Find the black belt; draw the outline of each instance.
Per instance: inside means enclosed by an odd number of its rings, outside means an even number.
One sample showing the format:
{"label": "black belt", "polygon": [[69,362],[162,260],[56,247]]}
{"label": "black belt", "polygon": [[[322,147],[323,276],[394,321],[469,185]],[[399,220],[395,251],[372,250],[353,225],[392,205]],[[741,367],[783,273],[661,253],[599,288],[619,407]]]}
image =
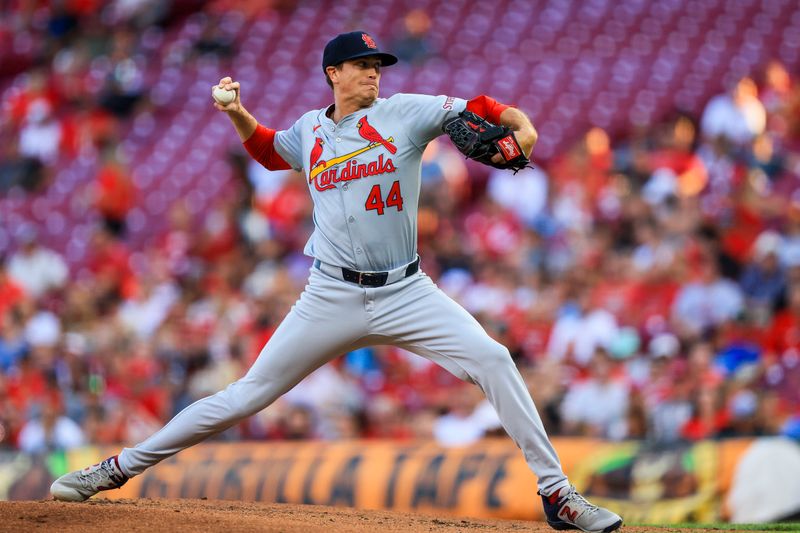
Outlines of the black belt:
{"label": "black belt", "polygon": [[332,276],[361,286],[378,287],[393,283],[417,273],[419,269],[420,259],[418,256],[416,260],[403,267],[391,271],[381,272],[363,272],[355,271],[342,267],[333,266],[322,262],[318,259],[314,259],[314,266],[325,273]]}

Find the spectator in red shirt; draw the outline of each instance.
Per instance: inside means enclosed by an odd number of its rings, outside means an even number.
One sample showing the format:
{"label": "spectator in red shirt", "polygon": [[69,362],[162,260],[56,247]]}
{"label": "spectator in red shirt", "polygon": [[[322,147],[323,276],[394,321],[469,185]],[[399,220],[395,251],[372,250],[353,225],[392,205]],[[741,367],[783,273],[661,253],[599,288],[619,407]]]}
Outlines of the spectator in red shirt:
{"label": "spectator in red shirt", "polygon": [[767,331],[765,339],[766,351],[765,356],[766,360],[773,360],[791,349],[800,350],[800,285],[793,285],[788,288],[787,295],[787,307],[775,315]]}
{"label": "spectator in red shirt", "polygon": [[131,294],[134,287],[135,279],[129,262],[130,254],[127,248],[122,242],[118,241],[110,230],[104,226],[97,228],[92,236],[87,261],[88,270],[94,275],[94,293],[98,300],[109,297],[114,298]]}
{"label": "spectator in red shirt", "polygon": [[682,427],[681,434],[686,440],[696,441],[715,437],[729,424],[729,417],[727,411],[721,406],[721,396],[718,388],[705,386],[696,392],[692,401],[692,418]]}
{"label": "spectator in red shirt", "polygon": [[25,295],[24,291],[21,286],[13,281],[8,275],[6,268],[6,261],[0,256],[0,320],[13,307],[18,303],[22,301]]}
{"label": "spectator in red shirt", "polygon": [[95,184],[96,204],[102,216],[107,229],[118,238],[124,236],[126,231],[126,218],[131,209],[135,205],[136,197],[136,190],[128,171],[117,155],[118,147],[112,144],[107,144],[102,151],[103,164],[97,174]]}

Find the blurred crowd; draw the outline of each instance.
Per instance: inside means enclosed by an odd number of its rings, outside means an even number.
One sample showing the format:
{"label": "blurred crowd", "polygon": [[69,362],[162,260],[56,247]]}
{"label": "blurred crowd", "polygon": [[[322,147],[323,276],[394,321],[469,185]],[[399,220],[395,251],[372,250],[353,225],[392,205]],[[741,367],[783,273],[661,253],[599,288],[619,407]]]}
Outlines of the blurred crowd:
{"label": "blurred crowd", "polygon": [[[645,440],[666,444],[683,440],[800,433],[800,83],[775,61],[710,100],[700,115],[677,112],[654,125],[613,137],[597,127],[588,131],[569,150],[516,175],[467,165],[447,141],[435,140],[425,154],[418,244],[424,270],[512,352],[550,434]],[[163,2],[112,2],[106,10],[90,2],[25,2],[0,24],[0,42],[15,44],[3,52],[4,76],[25,76],[24,88],[2,104],[0,190],[35,195],[49,186],[48,173],[58,161],[94,151],[102,160],[89,207],[100,215],[86,258],[78,265],[42,244],[36,224],[13,229],[14,248],[0,260],[0,447],[38,452],[90,444],[131,444],[141,441],[187,405],[222,388],[245,373],[302,290],[311,262],[301,251],[311,229],[311,205],[302,174],[264,170],[238,150],[228,158],[237,179],[208,212],[194,213],[185,200],[170,206],[166,230],[138,248],[126,239],[125,222],[136,195],[117,146],[133,109],[149,103],[143,71],[149,53],[160,53],[144,29],[173,15]],[[220,435],[217,439],[277,439],[432,438],[445,445],[462,445],[504,431],[477,387],[463,383],[423,358],[393,347],[373,347],[346,354],[317,371],[267,409]],[[424,13],[412,11],[396,41],[411,62],[429,51],[422,37],[428,27]],[[229,42],[209,25],[189,54],[229,54]],[[17,28],[33,29],[26,42]]]}

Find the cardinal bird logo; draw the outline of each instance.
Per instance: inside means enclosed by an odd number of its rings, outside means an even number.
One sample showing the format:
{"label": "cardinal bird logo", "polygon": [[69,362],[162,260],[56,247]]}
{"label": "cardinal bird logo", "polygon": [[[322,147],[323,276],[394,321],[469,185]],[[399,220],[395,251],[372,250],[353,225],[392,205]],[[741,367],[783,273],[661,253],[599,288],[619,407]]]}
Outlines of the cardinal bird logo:
{"label": "cardinal bird logo", "polygon": [[320,160],[323,151],[324,141],[317,137],[315,144],[311,151],[310,156],[310,164],[309,169],[312,169],[319,165],[320,165],[324,168],[326,164],[325,160]]}
{"label": "cardinal bird logo", "polygon": [[395,154],[397,152],[397,148],[392,144],[381,136],[381,134],[372,126],[368,123],[366,115],[358,121],[357,126],[360,136],[371,143],[375,143],[382,144],[391,154]]}

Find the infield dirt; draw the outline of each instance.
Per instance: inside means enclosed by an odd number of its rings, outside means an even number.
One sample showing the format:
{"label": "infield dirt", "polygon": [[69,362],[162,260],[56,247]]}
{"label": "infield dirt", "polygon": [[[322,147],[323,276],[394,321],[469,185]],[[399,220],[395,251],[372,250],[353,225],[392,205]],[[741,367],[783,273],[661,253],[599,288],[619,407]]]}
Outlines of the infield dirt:
{"label": "infield dirt", "polygon": [[[66,503],[47,500],[0,502],[0,532],[64,532],[68,533],[121,532],[227,532],[312,533],[401,533],[512,532],[540,533],[553,532],[546,524],[537,522],[441,517],[427,515],[342,508],[213,500],[157,500],[153,499],[121,500],[94,499],[83,503]],[[713,531],[704,529],[657,528],[647,527],[623,527],[622,531],[628,533],[652,531],[667,533]]]}

